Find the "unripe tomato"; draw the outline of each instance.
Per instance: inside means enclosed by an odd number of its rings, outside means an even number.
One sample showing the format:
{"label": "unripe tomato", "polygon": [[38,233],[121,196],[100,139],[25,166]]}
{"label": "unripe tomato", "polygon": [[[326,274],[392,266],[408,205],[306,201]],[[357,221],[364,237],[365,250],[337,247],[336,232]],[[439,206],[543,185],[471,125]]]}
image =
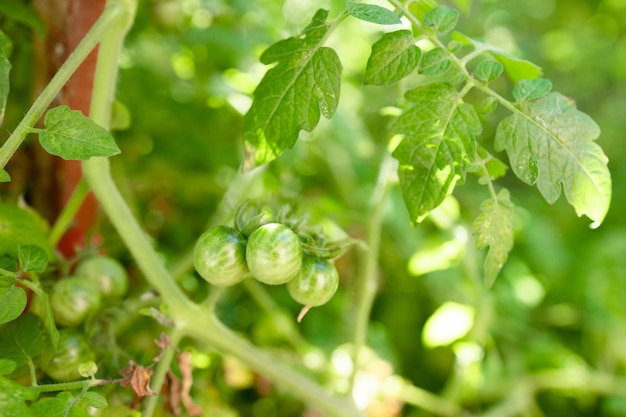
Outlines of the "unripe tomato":
{"label": "unripe tomato", "polygon": [[86,279],[96,284],[103,298],[121,297],[126,294],[129,285],[127,273],[123,266],[115,259],[105,256],[95,256],[87,259],[79,264],[75,271],[75,275]]}
{"label": "unripe tomato", "polygon": [[57,323],[64,326],[72,327],[81,324],[86,318],[94,313],[100,308],[101,302],[101,296],[98,287],[93,282],[78,276],[74,276],[64,278],[56,282],[52,289],[50,296],[50,302],[54,318]]}
{"label": "unripe tomato", "polygon": [[246,258],[249,269],[253,276],[261,282],[271,285],[285,284],[298,275],[302,265],[302,250],[298,236],[288,227],[279,223],[268,223],[258,228],[249,236],[246,251]]}
{"label": "unripe tomato", "polygon": [[246,254],[246,240],[244,236],[234,228],[226,226],[217,226],[208,230],[202,234],[196,243],[194,250],[194,266],[199,275],[212,285],[224,287],[233,285],[242,281],[249,273],[245,258]]}
{"label": "unripe tomato", "polygon": [[292,298],[303,305],[312,307],[324,304],[330,300],[337,290],[339,281],[338,273],[333,263],[327,260],[313,257],[305,257],[300,274],[295,278],[287,283],[287,289]]}
{"label": "unripe tomato", "polygon": [[66,381],[75,380],[81,378],[79,371],[79,365],[92,360],[96,359],[94,354],[80,332],[73,329],[62,329],[59,333],[59,337],[58,348],[56,353],[49,363],[42,366],[42,370],[51,377],[58,381]]}

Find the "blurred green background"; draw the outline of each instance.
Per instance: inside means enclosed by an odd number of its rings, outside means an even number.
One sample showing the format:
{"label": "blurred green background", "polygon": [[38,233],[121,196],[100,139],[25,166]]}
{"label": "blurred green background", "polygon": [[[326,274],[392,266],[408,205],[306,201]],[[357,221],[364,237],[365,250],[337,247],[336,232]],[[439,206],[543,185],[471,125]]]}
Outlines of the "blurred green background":
{"label": "blurred green background", "polygon": [[[446,3],[462,10],[457,29],[470,36],[479,37],[540,65],[556,90],[575,99],[579,109],[593,116],[604,132],[598,141],[609,158],[613,181],[613,202],[603,226],[591,231],[588,219],[578,218],[563,198],[549,206],[535,188],[528,187],[510,173],[498,183],[510,190],[516,207],[516,244],[495,286],[487,291],[481,285],[482,254],[474,249],[470,226],[488,192],[471,176],[432,217],[412,228],[398,189],[392,190],[386,207],[380,267],[380,290],[372,313],[369,343],[386,365],[378,377],[389,387],[391,374],[484,416],[626,416],[626,385],[621,378],[626,370],[626,212],[623,134],[626,125],[626,0],[459,0]],[[242,116],[250,105],[250,96],[266,69],[257,59],[268,45],[302,30],[318,7],[330,8],[333,17],[344,7],[344,1],[143,0],[123,53],[117,98],[130,114],[131,126],[115,133],[123,154],[112,159],[115,177],[168,263],[175,266],[200,235],[238,171],[243,155],[241,140]],[[339,111],[331,121],[323,120],[314,133],[302,135],[297,145],[267,167],[247,193],[263,203],[289,203],[311,213],[314,221],[332,221],[353,237],[362,238],[368,219],[368,204],[387,143],[389,118],[380,114],[381,105],[395,105],[399,92],[411,87],[410,81],[393,88],[362,87],[361,82],[370,49],[382,28],[352,19],[343,23],[330,39],[345,67]],[[307,317],[301,327],[304,337],[329,355],[342,355],[336,347],[350,340],[352,322],[348,318],[354,278],[359,274],[359,254],[353,251],[339,261],[342,287],[332,303]],[[287,337],[271,316],[258,318],[257,308],[245,291],[234,289],[221,304],[225,322],[272,349],[284,349]],[[301,408],[284,399],[269,406],[264,399],[222,376],[227,383],[211,387],[219,392],[206,400],[232,405],[222,410],[263,417],[299,415]],[[419,408],[427,401],[408,392],[386,394],[409,402],[401,412],[388,403],[382,415],[447,415],[442,407],[435,413]],[[28,51],[15,51],[14,92],[25,89],[28,71],[20,71],[20,62],[28,63]],[[292,315],[299,309],[280,288],[270,290],[277,303]],[[490,144],[495,126],[499,111],[487,119],[484,140]],[[183,281],[190,291],[197,291],[200,284],[189,273]],[[125,256],[111,230],[108,246]],[[511,85],[502,79],[497,86],[508,98]],[[7,115],[9,123],[21,114]]]}

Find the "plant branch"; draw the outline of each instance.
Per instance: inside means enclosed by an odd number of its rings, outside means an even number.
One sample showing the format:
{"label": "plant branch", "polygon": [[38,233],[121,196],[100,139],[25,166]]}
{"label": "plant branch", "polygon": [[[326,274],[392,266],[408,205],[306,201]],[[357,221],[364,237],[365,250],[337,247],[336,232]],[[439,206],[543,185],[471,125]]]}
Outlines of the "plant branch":
{"label": "plant branch", "polygon": [[101,16],[70,55],[38,97],[14,131],[0,149],[0,169],[4,168],[10,159],[17,150],[30,130],[37,122],[74,72],[101,39],[105,36],[112,26],[121,20],[127,13],[125,7],[116,1],[106,8]]}
{"label": "plant branch", "polygon": [[367,332],[370,315],[377,291],[378,281],[378,266],[382,224],[384,203],[390,184],[390,179],[395,167],[395,161],[389,152],[385,152],[380,168],[376,186],[370,204],[370,211],[366,242],[367,250],[362,254],[365,258],[363,272],[358,281],[357,294],[356,320],[353,344],[354,342],[352,385],[360,365],[361,352],[366,343]]}
{"label": "plant branch", "polygon": [[325,412],[327,417],[365,417],[365,413],[357,408],[350,400],[330,394],[322,387],[302,374],[286,366],[266,352],[256,347],[230,330],[221,323],[215,315],[204,310],[196,313],[188,312],[190,316],[185,320],[186,326],[185,331],[187,335],[212,346],[222,353],[230,354],[235,356],[250,368],[274,382],[291,394],[299,398],[310,405],[320,409]]}
{"label": "plant branch", "polygon": [[176,352],[179,343],[181,339],[181,333],[174,332],[171,337],[170,342],[163,352],[158,362],[156,371],[151,379],[151,388],[155,395],[150,396],[146,399],[145,406],[142,416],[145,417],[149,417],[153,416],[159,398],[159,394],[164,383],[167,372],[170,368]]}
{"label": "plant branch", "polygon": [[87,183],[82,179],[77,185],[66,204],[64,205],[63,209],[57,218],[49,234],[48,239],[52,247],[55,247],[65,232],[71,224],[83,201],[88,194],[89,190]]}

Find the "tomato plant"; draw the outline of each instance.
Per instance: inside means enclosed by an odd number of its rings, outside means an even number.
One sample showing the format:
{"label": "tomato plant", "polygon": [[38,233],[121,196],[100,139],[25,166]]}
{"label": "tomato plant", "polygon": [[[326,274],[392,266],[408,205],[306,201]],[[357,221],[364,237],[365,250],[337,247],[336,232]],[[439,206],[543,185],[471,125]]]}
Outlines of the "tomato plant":
{"label": "tomato plant", "polygon": [[105,256],[93,256],[81,262],[77,267],[75,271],[75,275],[83,278],[94,283],[99,290],[100,294],[103,298],[116,297],[121,297],[125,295],[128,290],[129,283],[126,271],[122,265],[115,259]]}
{"label": "tomato plant", "polygon": [[250,234],[246,248],[246,261],[251,274],[258,280],[266,284],[277,285],[286,283],[293,279],[300,272],[302,264],[302,250],[298,236],[288,227],[280,223],[269,223],[259,227]]}
{"label": "tomato plant", "polygon": [[339,283],[339,275],[334,265],[327,260],[311,257],[306,257],[303,262],[301,271],[296,277],[287,283],[287,289],[291,297],[298,302],[306,306],[319,306],[324,304],[330,300],[337,290]]}
{"label": "tomato plant", "polygon": [[50,294],[50,301],[55,321],[60,325],[72,327],[76,326],[84,322],[88,317],[92,315],[100,308],[102,300],[100,290],[97,284],[80,276],[73,276],[63,278],[54,284]]}
{"label": "tomato plant", "polygon": [[249,275],[249,271],[247,266],[245,257],[246,251],[246,240],[242,234],[235,229],[225,226],[217,226],[208,230],[201,235],[196,243],[194,250],[194,265],[200,276],[211,284],[218,286],[229,286],[239,283]]}
{"label": "tomato plant", "polygon": [[[49,417],[58,415],[261,416],[391,417],[425,415],[478,417],[624,415],[623,282],[625,238],[620,199],[611,199],[620,182],[612,180],[607,155],[619,162],[624,119],[613,114],[623,106],[626,9],[617,1],[476,2],[423,0],[364,2],[247,2],[99,0],[15,1],[0,4],[0,252],[0,415]],[[588,229],[572,213],[592,221]],[[624,177],[617,162],[614,177]]]}
{"label": "tomato plant", "polygon": [[82,333],[74,329],[62,329],[59,334],[58,348],[49,362],[42,365],[42,370],[52,378],[58,381],[72,381],[80,378],[79,366],[95,359],[95,355],[90,348]]}

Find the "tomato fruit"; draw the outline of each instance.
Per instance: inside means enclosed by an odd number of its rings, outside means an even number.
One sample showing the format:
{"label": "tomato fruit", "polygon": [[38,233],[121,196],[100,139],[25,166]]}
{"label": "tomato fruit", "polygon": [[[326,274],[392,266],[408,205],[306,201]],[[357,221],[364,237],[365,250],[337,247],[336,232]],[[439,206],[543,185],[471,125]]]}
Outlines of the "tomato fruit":
{"label": "tomato fruit", "polygon": [[306,306],[314,307],[324,304],[330,300],[337,290],[339,281],[338,273],[333,263],[324,259],[313,257],[305,257],[300,274],[295,278],[287,283],[287,288],[288,292],[294,300]]}
{"label": "tomato fruit", "polygon": [[249,270],[256,279],[266,284],[273,285],[284,284],[297,276],[301,269],[302,263],[302,250],[299,238],[290,228],[280,223],[268,223],[258,228],[249,235],[246,251],[246,258]]}
{"label": "tomato fruit", "polygon": [[79,379],[81,378],[79,371],[79,365],[89,361],[93,361],[96,357],[83,337],[81,333],[73,329],[63,329],[59,331],[59,337],[58,348],[54,356],[49,363],[42,366],[42,370],[51,377],[58,381],[67,381]]}
{"label": "tomato fruit", "polygon": [[199,275],[212,285],[224,287],[233,285],[239,283],[249,275],[249,271],[246,262],[246,240],[244,236],[234,228],[227,226],[216,226],[208,230],[201,235],[195,245],[193,258],[195,268]]}
{"label": "tomato fruit", "polygon": [[100,308],[101,302],[101,297],[100,292],[95,283],[82,277],[72,276],[61,279],[55,283],[50,294],[50,301],[53,314],[55,320],[58,324],[69,327],[73,327],[82,323],[86,318],[94,313]]}
{"label": "tomato fruit", "polygon": [[121,297],[125,295],[128,289],[129,283],[126,271],[122,265],[115,259],[105,256],[94,256],[85,260],[78,265],[74,274],[87,280],[91,281],[96,284],[102,297],[107,298]]}

